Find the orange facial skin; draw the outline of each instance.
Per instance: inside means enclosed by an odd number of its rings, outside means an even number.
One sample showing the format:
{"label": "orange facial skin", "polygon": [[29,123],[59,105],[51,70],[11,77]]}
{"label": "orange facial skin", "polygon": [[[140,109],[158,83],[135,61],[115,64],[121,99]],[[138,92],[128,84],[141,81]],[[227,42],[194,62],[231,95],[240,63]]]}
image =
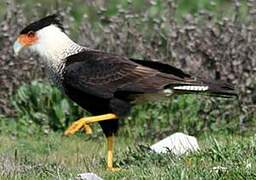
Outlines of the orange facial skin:
{"label": "orange facial skin", "polygon": [[35,33],[29,33],[27,34],[23,34],[18,37],[18,41],[21,45],[26,46],[30,46],[36,43],[38,39],[38,38]]}

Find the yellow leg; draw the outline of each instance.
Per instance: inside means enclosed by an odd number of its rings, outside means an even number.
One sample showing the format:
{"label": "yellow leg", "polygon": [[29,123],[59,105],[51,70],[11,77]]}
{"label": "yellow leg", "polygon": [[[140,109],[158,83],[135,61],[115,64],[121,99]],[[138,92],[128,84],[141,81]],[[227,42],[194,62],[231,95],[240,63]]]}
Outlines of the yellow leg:
{"label": "yellow leg", "polygon": [[114,168],[113,165],[113,149],[114,139],[114,135],[110,135],[112,136],[107,137],[107,170],[113,171],[113,172],[121,170],[118,168]]}
{"label": "yellow leg", "polygon": [[92,131],[89,125],[91,123],[102,121],[115,119],[119,119],[118,118],[115,114],[109,113],[110,114],[98,115],[100,116],[85,117],[78,120],[72,123],[70,127],[64,132],[64,135],[71,135],[83,128],[87,134],[91,134],[92,132]]}
{"label": "yellow leg", "polygon": [[[63,133],[66,135],[71,135],[73,134],[82,128],[84,128],[84,129],[87,134],[91,134],[92,132],[92,131],[89,125],[91,123],[108,120],[117,119],[119,118],[114,114],[110,113],[109,114],[99,115],[100,116],[85,117],[78,120],[71,124],[71,126]],[[114,172],[119,170],[119,168],[114,168],[113,165],[113,147],[114,135],[110,135],[112,136],[107,137],[107,169]]]}

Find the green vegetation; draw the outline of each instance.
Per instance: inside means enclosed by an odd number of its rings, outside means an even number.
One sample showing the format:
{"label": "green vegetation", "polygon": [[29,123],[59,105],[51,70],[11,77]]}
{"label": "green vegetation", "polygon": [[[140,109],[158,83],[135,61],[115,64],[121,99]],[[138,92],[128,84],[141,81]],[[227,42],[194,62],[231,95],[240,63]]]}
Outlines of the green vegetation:
{"label": "green vegetation", "polygon": [[72,104],[70,100],[66,99],[62,93],[55,87],[53,87],[48,84],[44,84],[39,81],[34,81],[30,84],[24,85],[20,87],[17,91],[17,93],[13,96],[11,101],[13,105],[16,110],[19,121],[20,127],[24,127],[28,131],[35,129],[32,125],[37,125],[39,130],[46,131],[50,129],[55,131],[58,130],[64,130],[71,121],[83,115],[82,110],[77,107],[79,106]]}

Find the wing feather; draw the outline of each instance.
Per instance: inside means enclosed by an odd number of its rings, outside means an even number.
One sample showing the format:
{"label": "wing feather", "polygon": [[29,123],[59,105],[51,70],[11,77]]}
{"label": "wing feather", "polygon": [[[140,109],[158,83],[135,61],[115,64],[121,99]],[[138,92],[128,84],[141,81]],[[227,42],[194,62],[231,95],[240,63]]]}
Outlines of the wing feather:
{"label": "wing feather", "polygon": [[[109,98],[113,97],[115,92],[119,90],[125,90],[125,88],[137,83],[138,85],[140,81],[146,80],[150,78],[155,76],[159,72],[155,70],[145,67],[135,63],[124,57],[114,55],[100,52],[96,51],[85,51],[78,54],[71,56],[67,58],[67,64],[65,68],[64,75],[64,84],[67,83],[72,86],[87,93],[105,98]],[[132,90],[142,92],[145,90],[150,88],[146,88],[140,87]],[[151,91],[154,89],[151,87]],[[145,87],[148,85],[144,84]]]}
{"label": "wing feather", "polygon": [[169,65],[156,62],[151,63],[134,60],[129,59],[125,57],[98,51],[84,51],[67,58],[64,74],[64,86],[66,84],[83,92],[103,98],[113,98],[115,94],[122,92],[127,92],[131,94],[156,93],[168,86],[168,87],[172,87],[175,85],[185,84],[186,85],[195,83],[195,80],[180,70]]}

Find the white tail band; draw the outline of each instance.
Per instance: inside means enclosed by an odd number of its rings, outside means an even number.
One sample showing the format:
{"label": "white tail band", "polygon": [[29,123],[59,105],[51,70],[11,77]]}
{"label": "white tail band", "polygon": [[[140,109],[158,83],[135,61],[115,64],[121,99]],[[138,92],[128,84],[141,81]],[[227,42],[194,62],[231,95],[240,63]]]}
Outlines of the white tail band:
{"label": "white tail band", "polygon": [[207,86],[192,86],[187,85],[183,86],[177,86],[172,88],[175,90],[180,90],[195,91],[206,91],[210,88]]}

